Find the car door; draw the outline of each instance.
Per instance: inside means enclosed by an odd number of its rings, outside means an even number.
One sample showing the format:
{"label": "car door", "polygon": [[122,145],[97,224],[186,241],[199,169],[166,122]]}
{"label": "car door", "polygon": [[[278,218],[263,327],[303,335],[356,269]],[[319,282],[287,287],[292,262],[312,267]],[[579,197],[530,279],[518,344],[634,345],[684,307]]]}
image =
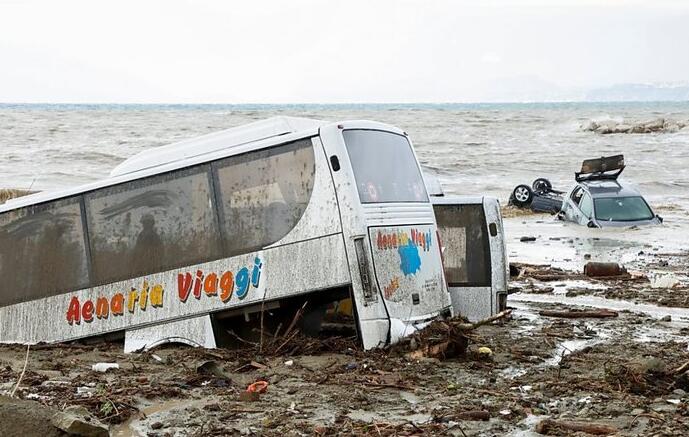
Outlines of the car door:
{"label": "car door", "polygon": [[580,223],[582,215],[580,208],[580,203],[584,193],[584,189],[580,186],[576,186],[570,193],[566,201],[564,211],[565,219],[576,223]]}
{"label": "car door", "polygon": [[585,225],[586,225],[593,219],[594,215],[594,208],[592,198],[588,192],[584,192],[580,202],[579,207],[581,215],[579,223]]}

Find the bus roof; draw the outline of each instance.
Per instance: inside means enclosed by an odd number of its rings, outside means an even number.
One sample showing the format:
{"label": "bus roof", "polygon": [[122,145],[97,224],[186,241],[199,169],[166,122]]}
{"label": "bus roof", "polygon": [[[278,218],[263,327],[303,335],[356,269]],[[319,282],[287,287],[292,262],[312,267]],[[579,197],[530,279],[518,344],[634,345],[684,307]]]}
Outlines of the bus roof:
{"label": "bus roof", "polygon": [[270,147],[270,139],[283,136],[300,137],[316,135],[320,127],[330,123],[321,120],[282,116],[278,116],[163,146],[143,151],[126,160],[113,169],[108,178],[84,185],[55,191],[42,192],[9,200],[0,206],[0,212],[80,194],[95,189],[161,173],[219,158],[219,154],[228,155],[228,149],[240,148],[250,152],[253,143],[262,142],[257,148]]}
{"label": "bus roof", "polygon": [[292,117],[278,116],[194,138],[140,152],[114,168],[110,175],[111,177],[120,176],[170,163],[184,160],[222,150],[279,136],[306,130],[317,129],[326,122],[320,120]]}

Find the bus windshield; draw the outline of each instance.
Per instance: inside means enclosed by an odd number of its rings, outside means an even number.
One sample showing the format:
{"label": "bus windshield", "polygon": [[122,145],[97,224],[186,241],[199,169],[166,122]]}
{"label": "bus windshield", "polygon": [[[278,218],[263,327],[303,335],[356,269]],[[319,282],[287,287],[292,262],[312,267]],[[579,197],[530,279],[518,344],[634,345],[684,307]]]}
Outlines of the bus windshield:
{"label": "bus windshield", "polygon": [[383,131],[369,130],[345,130],[343,134],[353,170],[361,203],[412,202],[428,202],[428,197],[422,177],[410,144],[405,136]]}
{"label": "bus windshield", "polygon": [[601,221],[628,221],[649,220],[653,218],[653,214],[649,207],[642,197],[636,196],[634,197],[612,198],[603,198],[595,199],[595,210],[596,218]]}

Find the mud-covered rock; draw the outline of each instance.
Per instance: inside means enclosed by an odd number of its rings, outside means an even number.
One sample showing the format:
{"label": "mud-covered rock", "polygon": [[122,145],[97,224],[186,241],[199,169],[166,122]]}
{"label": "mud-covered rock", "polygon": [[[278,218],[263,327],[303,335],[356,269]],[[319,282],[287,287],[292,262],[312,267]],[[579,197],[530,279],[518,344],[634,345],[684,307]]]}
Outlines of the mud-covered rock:
{"label": "mud-covered rock", "polygon": [[109,432],[108,427],[96,419],[90,416],[87,410],[82,407],[69,407],[63,411],[55,413],[51,418],[51,423],[57,428],[71,435],[86,437],[109,437]]}
{"label": "mud-covered rock", "polygon": [[65,432],[55,427],[51,424],[50,419],[54,411],[35,402],[16,399],[4,396],[0,396],[0,436],[27,436],[58,437],[67,436]]}

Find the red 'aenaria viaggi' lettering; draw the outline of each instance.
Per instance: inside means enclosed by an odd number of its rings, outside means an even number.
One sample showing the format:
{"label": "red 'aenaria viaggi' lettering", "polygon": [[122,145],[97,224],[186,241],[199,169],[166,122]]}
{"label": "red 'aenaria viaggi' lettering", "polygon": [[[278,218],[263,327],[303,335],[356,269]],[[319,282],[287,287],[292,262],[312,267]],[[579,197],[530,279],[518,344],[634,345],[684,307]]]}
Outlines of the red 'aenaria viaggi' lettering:
{"label": "red 'aenaria viaggi' lettering", "polygon": [[[205,274],[201,269],[197,270],[194,275],[188,272],[177,274],[178,298],[184,304],[190,295],[200,300],[203,291],[207,296],[218,296],[223,303],[227,303],[234,294],[241,301],[247,296],[250,287],[258,288],[260,280],[263,263],[260,258],[256,257],[251,268],[244,267],[235,274],[231,271],[226,271],[220,275],[216,273]],[[133,314],[138,307],[141,311],[145,311],[148,305],[155,308],[163,306],[164,287],[160,284],[150,287],[146,280],[140,290],[133,288],[127,293],[117,293],[109,299],[105,297],[98,297],[95,301],[87,300],[81,303],[77,296],[72,296],[66,315],[69,324],[80,324],[82,320],[89,323],[96,319],[107,319],[111,316],[115,317],[124,315],[125,311]]]}
{"label": "red 'aenaria viaggi' lettering", "polygon": [[134,287],[126,296],[122,293],[117,293],[109,299],[101,296],[96,299],[95,303],[91,300],[85,300],[82,304],[76,295],[71,298],[66,316],[69,324],[80,324],[81,320],[88,323],[92,322],[94,318],[99,319],[107,319],[111,316],[122,316],[126,308],[130,313],[134,312],[137,306],[144,312],[149,304],[153,307],[162,307],[164,290],[163,286],[159,284],[149,287],[148,282],[144,281],[143,286],[137,291]]}

